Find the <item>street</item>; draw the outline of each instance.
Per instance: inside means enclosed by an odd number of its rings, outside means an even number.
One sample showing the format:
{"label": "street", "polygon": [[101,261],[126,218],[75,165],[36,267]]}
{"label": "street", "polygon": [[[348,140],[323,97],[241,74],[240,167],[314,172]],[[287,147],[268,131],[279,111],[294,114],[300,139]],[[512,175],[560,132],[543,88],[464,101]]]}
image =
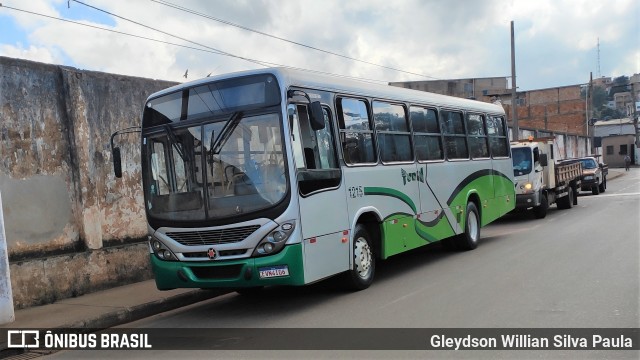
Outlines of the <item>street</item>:
{"label": "street", "polygon": [[[558,210],[552,205],[546,218],[539,220],[528,214],[509,215],[482,229],[480,244],[476,250],[467,252],[449,252],[435,244],[378,263],[375,282],[368,290],[352,293],[340,290],[333,279],[302,288],[267,288],[261,295],[252,297],[229,294],[208,301],[125,325],[130,328],[405,328],[640,328],[639,300],[640,288],[640,226],[637,219],[640,206],[640,169],[634,168],[619,178],[609,181],[607,191],[597,196],[584,192],[578,197],[579,205],[569,210]],[[62,351],[48,357],[54,359],[107,358],[172,358],[176,357],[219,358],[373,358],[413,358],[426,356],[421,352],[381,352],[291,351],[269,352],[231,351],[193,351],[187,352],[149,350],[132,352],[88,351]],[[638,351],[575,352],[574,351],[499,351],[460,352],[446,351],[430,352],[428,356],[440,358],[585,358],[638,358]]]}

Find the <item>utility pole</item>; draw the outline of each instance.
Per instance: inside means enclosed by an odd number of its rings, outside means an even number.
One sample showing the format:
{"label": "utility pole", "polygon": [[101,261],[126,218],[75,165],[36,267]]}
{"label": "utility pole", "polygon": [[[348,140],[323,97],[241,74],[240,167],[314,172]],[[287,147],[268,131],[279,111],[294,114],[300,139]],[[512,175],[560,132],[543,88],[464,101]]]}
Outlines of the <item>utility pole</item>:
{"label": "utility pole", "polygon": [[640,133],[638,127],[638,105],[637,105],[640,101],[638,97],[635,92],[635,83],[631,81],[632,106],[633,104],[633,124],[635,132],[634,160],[634,164],[638,166],[639,160],[638,148],[640,147]]}
{"label": "utility pole", "polygon": [[515,60],[515,52],[514,29],[514,21],[511,21],[511,76],[512,80],[511,103],[512,110],[513,132],[513,140],[519,140],[519,128],[517,114],[517,103],[516,99],[517,93],[516,79]]}
{"label": "utility pole", "polygon": [[587,117],[586,128],[586,135],[590,142],[590,146],[589,153],[594,153],[595,148],[594,139],[594,135],[595,129],[590,136],[589,131],[590,122],[593,117],[593,74],[594,73],[590,72],[590,79],[588,87],[588,91],[587,102],[588,104],[586,116]]}

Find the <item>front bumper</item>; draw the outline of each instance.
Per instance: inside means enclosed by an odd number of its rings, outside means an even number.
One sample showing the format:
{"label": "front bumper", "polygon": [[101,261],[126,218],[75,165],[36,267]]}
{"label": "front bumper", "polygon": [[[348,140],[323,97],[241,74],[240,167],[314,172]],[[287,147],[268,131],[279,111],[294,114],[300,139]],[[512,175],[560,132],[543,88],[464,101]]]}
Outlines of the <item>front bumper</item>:
{"label": "front bumper", "polygon": [[585,191],[590,190],[594,187],[598,186],[598,182],[597,179],[585,180],[581,180],[581,190]]}
{"label": "front bumper", "polygon": [[525,209],[533,207],[539,205],[540,202],[539,193],[537,192],[533,193],[525,194],[516,194],[516,208],[521,209]]}
{"label": "front bumper", "polygon": [[[304,285],[302,244],[294,244],[286,246],[281,252],[274,255],[261,257],[236,260],[203,262],[169,261],[163,261],[159,259],[151,252],[150,257],[157,288],[161,290],[167,290],[177,288],[230,288],[251,287],[271,285]],[[260,279],[259,268],[266,268],[286,265],[290,275]]]}

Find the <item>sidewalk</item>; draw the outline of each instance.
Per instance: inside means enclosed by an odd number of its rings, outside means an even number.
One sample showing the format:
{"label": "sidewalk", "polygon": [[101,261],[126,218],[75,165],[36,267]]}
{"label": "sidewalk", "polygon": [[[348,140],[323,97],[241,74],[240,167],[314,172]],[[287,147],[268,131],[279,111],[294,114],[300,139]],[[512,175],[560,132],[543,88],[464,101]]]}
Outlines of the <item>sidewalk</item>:
{"label": "sidewalk", "polygon": [[63,299],[52,304],[22,309],[15,312],[15,321],[8,324],[0,325],[0,358],[3,358],[2,350],[7,349],[6,329],[80,328],[107,328],[120,325],[215,297],[230,292],[226,290],[177,289],[168,291],[158,291],[154,280],[140,282],[84,295],[74,298]]}

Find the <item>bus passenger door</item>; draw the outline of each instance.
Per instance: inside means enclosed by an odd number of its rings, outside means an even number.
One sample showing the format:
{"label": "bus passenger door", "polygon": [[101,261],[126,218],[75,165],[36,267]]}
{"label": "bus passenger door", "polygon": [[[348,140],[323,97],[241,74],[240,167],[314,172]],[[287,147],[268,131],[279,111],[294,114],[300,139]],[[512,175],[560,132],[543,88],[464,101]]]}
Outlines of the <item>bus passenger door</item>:
{"label": "bus passenger door", "polygon": [[345,190],[342,184],[342,174],[337,160],[334,135],[329,109],[323,106],[324,128],[313,130],[309,118],[309,109],[307,105],[291,104],[288,108],[298,188],[304,256],[304,274],[306,283],[321,279],[349,269],[349,246],[347,229],[349,229]]}

